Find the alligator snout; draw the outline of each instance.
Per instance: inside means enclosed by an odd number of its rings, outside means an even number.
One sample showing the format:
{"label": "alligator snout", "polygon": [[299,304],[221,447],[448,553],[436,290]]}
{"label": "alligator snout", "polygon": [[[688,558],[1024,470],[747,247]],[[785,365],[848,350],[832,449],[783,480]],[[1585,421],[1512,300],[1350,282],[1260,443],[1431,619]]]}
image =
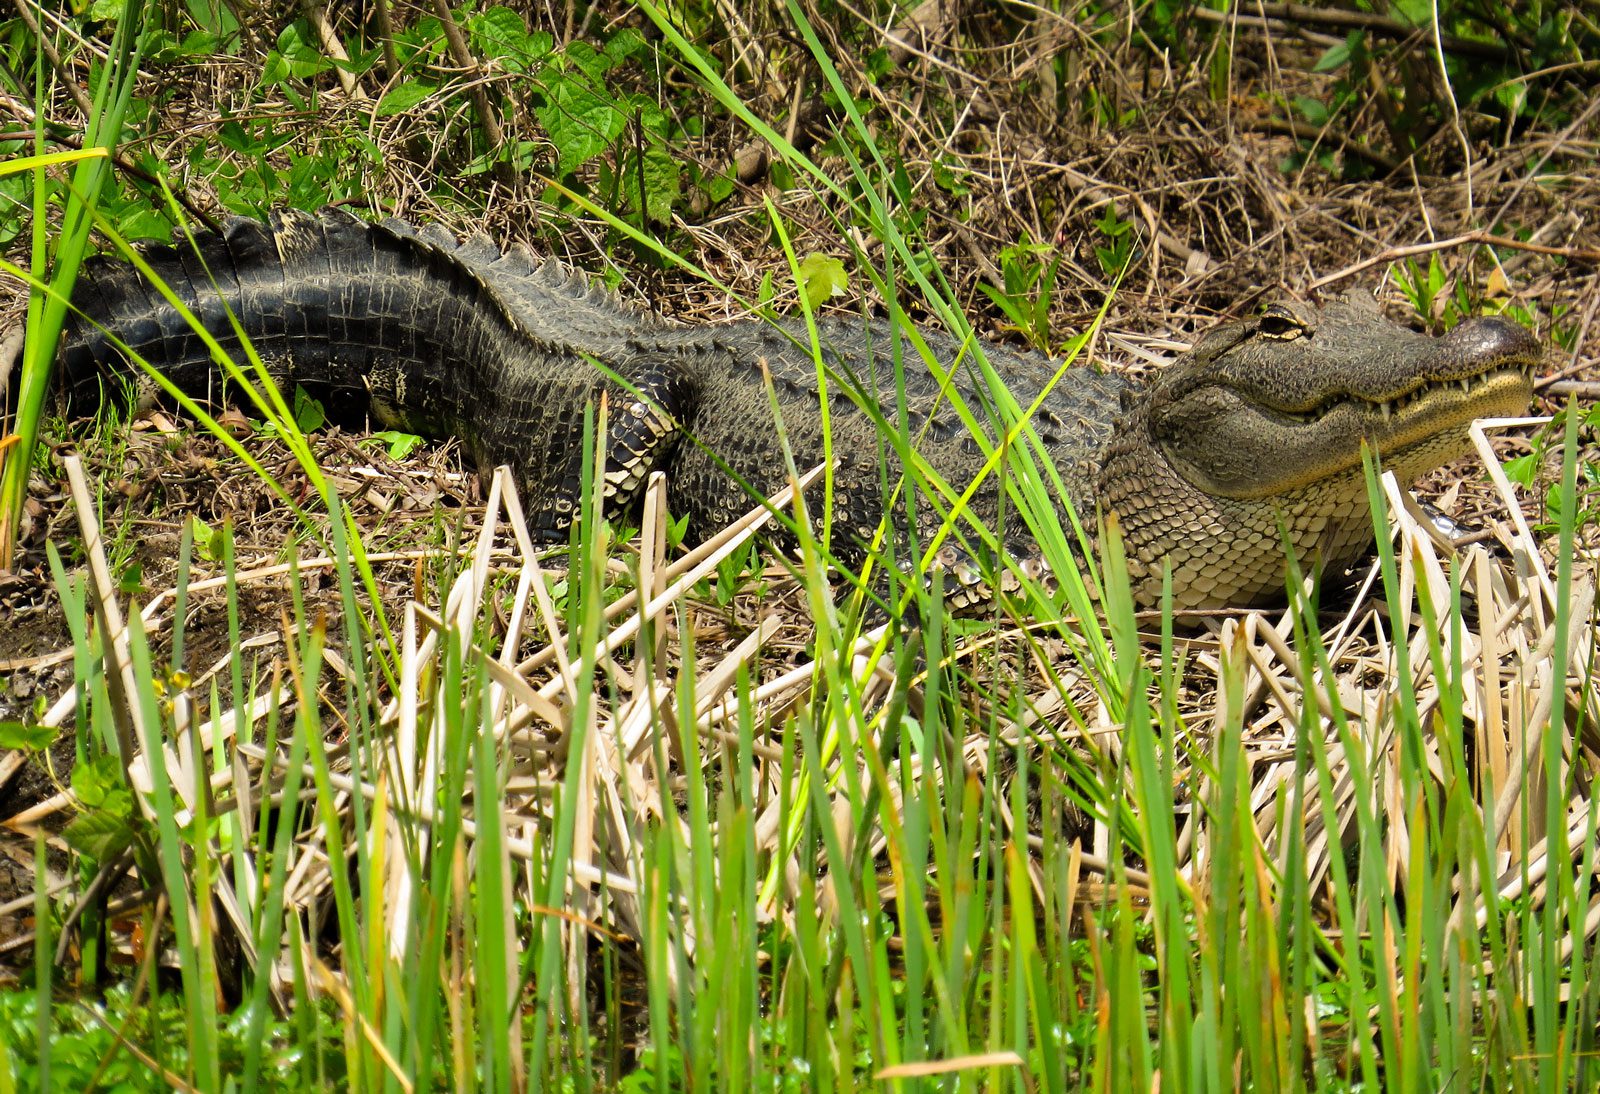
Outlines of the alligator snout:
{"label": "alligator snout", "polygon": [[1532,367],[1542,358],[1542,347],[1534,335],[1521,325],[1500,317],[1482,317],[1462,323],[1439,341],[1439,348],[1445,361],[1453,361],[1471,368],[1474,372],[1520,364]]}

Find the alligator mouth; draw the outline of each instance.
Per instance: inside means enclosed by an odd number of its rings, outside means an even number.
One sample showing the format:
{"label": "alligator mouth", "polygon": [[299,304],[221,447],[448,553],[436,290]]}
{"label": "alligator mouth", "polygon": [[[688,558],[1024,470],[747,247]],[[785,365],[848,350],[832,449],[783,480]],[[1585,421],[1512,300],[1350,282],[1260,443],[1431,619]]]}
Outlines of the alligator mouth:
{"label": "alligator mouth", "polygon": [[1442,463],[1451,450],[1466,446],[1466,427],[1476,418],[1524,413],[1531,395],[1535,368],[1522,360],[1499,359],[1477,375],[1422,381],[1403,393],[1373,400],[1347,394],[1334,395],[1311,411],[1289,411],[1243,400],[1236,405],[1237,413],[1219,415],[1199,437],[1162,440],[1162,450],[1173,467],[1195,487],[1217,496],[1241,500],[1280,497],[1360,473],[1363,441],[1378,453],[1388,465],[1407,474]]}
{"label": "alligator mouth", "polygon": [[1476,375],[1446,379],[1425,380],[1407,391],[1381,399],[1346,393],[1334,395],[1310,410],[1265,406],[1261,408],[1288,423],[1311,425],[1325,420],[1342,408],[1351,408],[1366,418],[1377,418],[1387,427],[1401,425],[1420,411],[1426,413],[1442,401],[1457,406],[1497,396],[1512,388],[1531,388],[1537,376],[1537,361],[1520,361],[1510,365],[1500,364]]}

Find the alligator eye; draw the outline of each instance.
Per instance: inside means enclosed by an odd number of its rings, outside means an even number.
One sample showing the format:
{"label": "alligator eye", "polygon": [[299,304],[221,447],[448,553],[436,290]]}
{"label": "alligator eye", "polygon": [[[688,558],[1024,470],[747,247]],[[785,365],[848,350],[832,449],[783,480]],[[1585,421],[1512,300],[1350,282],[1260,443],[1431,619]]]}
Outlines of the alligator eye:
{"label": "alligator eye", "polygon": [[1288,308],[1282,305],[1269,305],[1260,317],[1258,329],[1263,337],[1277,341],[1291,341],[1311,332],[1310,328],[1303,322]]}

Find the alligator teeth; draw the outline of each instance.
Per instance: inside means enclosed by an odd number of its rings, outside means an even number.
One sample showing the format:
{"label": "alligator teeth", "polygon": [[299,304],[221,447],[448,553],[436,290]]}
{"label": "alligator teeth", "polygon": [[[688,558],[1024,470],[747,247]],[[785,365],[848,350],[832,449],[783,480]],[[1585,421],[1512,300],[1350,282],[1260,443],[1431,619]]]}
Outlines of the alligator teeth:
{"label": "alligator teeth", "polygon": [[[1396,413],[1403,411],[1419,399],[1431,392],[1456,388],[1470,397],[1477,385],[1487,379],[1487,375],[1450,380],[1432,381],[1413,392],[1387,400],[1368,404],[1376,407],[1385,422],[1389,422]],[[1537,366],[1518,366],[1518,370],[1526,379],[1535,380],[1538,373]],[[1300,420],[1311,421],[1317,417],[1316,413],[1297,416]]]}

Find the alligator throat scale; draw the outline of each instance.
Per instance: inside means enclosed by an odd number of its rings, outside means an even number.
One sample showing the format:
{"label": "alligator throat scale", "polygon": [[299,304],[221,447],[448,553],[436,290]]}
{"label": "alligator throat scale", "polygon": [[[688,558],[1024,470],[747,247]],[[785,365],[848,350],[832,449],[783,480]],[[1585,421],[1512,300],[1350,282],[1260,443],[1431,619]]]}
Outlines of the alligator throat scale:
{"label": "alligator throat scale", "polygon": [[[281,385],[299,384],[388,428],[459,438],[480,469],[511,465],[535,536],[560,538],[577,508],[586,407],[609,391],[607,506],[626,512],[653,469],[668,472],[670,509],[689,518],[690,537],[709,535],[750,509],[748,486],[766,496],[784,485],[787,465],[774,421],[774,397],[795,463],[803,469],[823,459],[824,427],[810,336],[803,325],[750,320],[681,327],[627,305],[525,251],[391,221],[373,225],[332,209],[229,222],[225,231],[143,251],[150,266],[235,359],[243,361],[234,321]],[[1057,367],[1043,357],[986,344],[986,360],[1024,408],[1048,387],[1032,423],[1078,514],[1117,516],[1140,602],[1154,603],[1170,563],[1177,608],[1247,606],[1282,595],[1282,528],[1303,560],[1341,569],[1358,559],[1372,539],[1359,449],[1364,438],[1407,481],[1465,451],[1473,418],[1525,412],[1541,347],[1525,329],[1500,319],[1476,319],[1435,340],[1385,321],[1371,301],[1353,297],[1318,308],[1273,304],[1257,318],[1217,327],[1146,385],[1090,367],[1072,367],[1051,387]],[[154,286],[124,262],[95,258],[81,270],[58,356],[58,391],[78,410],[100,399],[105,377],[129,376],[123,345],[196,397],[217,396],[219,375],[206,344]],[[906,421],[921,459],[960,490],[980,473],[987,459],[912,343],[919,342],[947,369],[967,406],[981,407],[983,385],[961,343],[936,331],[898,332],[887,321],[828,319],[816,324],[828,374],[851,379],[896,422],[896,357],[903,362]],[[884,483],[899,478],[898,459],[854,400],[829,385],[835,552],[850,560],[880,524]],[[971,515],[993,529],[1002,509],[993,487],[973,496]],[[1008,534],[1005,547],[1021,563],[1038,552]]]}

